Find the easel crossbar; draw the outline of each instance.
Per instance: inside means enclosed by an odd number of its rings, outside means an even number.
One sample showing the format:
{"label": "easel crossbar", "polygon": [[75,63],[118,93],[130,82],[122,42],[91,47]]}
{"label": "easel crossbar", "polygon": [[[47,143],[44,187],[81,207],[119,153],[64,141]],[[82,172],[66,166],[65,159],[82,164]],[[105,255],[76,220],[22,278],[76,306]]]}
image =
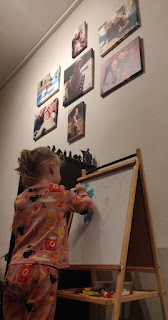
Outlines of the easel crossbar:
{"label": "easel crossbar", "polygon": [[136,163],[137,159],[133,159],[133,160],[126,161],[125,163],[117,164],[119,165],[111,166],[110,168],[98,171],[94,173],[87,175],[81,177],[76,180],[79,182],[83,182],[81,181],[89,180],[93,178],[97,177],[104,174],[108,174],[112,172],[118,171],[124,169],[128,167],[132,167]]}

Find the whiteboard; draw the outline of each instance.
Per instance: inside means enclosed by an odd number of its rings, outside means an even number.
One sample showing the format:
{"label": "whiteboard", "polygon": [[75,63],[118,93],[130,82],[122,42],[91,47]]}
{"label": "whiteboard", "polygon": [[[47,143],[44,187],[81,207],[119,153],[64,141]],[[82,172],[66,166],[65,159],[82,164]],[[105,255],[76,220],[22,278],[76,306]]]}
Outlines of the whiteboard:
{"label": "whiteboard", "polygon": [[127,211],[130,193],[133,170],[133,167],[99,176],[84,182],[87,188],[87,191],[93,195],[92,199],[95,205],[92,218],[89,224],[84,223],[84,216],[74,213],[69,235],[69,257],[71,265],[113,265],[120,264],[120,259],[126,220]]}

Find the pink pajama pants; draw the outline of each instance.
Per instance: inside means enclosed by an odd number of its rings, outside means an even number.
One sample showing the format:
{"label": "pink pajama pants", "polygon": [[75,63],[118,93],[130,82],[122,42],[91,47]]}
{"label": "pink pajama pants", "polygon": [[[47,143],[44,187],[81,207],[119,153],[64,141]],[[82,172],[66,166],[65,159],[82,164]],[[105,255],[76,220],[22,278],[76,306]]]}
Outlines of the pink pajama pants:
{"label": "pink pajama pants", "polygon": [[37,264],[33,265],[26,265],[18,264],[9,266],[8,272],[5,279],[4,286],[3,301],[3,305],[4,319],[7,320],[53,320],[54,318],[56,306],[56,297],[58,282],[58,271],[56,268],[44,265]]}

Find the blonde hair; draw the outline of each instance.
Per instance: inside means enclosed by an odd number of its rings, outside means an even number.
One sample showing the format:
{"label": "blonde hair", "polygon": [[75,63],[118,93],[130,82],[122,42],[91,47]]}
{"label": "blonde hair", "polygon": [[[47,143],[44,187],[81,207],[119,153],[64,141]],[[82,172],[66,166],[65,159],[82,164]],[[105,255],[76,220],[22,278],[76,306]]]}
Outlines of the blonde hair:
{"label": "blonde hair", "polygon": [[32,150],[27,150],[25,149],[21,151],[20,156],[18,160],[19,167],[15,169],[19,174],[20,175],[22,184],[26,187],[29,187],[37,183],[38,180],[42,177],[43,177],[44,168],[49,164],[54,161],[60,167],[63,160],[57,155],[47,147],[39,147]]}

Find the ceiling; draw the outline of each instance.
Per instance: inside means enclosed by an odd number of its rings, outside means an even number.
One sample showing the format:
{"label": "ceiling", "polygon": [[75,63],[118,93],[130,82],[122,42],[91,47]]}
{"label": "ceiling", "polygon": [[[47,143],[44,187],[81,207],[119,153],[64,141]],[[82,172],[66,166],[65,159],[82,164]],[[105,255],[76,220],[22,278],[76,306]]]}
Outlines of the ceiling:
{"label": "ceiling", "polygon": [[83,0],[17,0],[0,0],[0,89],[11,79],[39,48],[63,22],[79,4]]}

